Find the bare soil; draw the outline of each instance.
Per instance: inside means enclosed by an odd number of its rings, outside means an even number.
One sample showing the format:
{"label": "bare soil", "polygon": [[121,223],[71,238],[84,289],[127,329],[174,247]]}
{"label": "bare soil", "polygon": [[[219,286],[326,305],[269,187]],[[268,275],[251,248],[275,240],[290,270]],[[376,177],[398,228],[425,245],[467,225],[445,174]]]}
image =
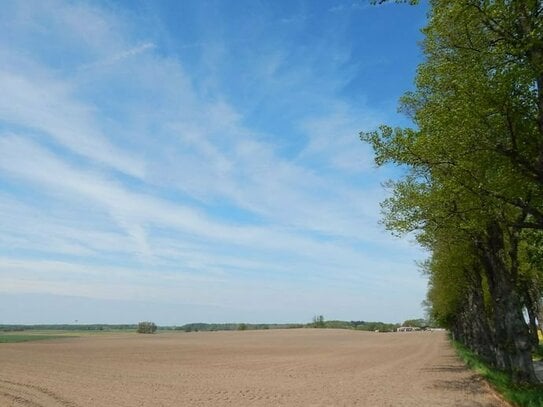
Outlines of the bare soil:
{"label": "bare soil", "polygon": [[340,330],[300,329],[230,332],[163,333],[154,335],[119,334],[0,345],[0,406],[53,407],[116,406],[304,406],[506,406],[489,389],[482,380],[464,367],[456,358],[443,332],[375,333]]}

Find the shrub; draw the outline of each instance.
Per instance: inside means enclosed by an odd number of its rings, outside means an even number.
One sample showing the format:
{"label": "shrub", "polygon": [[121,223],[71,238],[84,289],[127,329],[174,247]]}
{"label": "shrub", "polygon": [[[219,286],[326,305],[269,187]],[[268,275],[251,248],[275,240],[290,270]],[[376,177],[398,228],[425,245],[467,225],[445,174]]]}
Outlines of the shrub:
{"label": "shrub", "polygon": [[137,332],[140,333],[150,334],[155,333],[157,329],[157,325],[153,322],[145,321],[144,322],[140,322],[138,323]]}

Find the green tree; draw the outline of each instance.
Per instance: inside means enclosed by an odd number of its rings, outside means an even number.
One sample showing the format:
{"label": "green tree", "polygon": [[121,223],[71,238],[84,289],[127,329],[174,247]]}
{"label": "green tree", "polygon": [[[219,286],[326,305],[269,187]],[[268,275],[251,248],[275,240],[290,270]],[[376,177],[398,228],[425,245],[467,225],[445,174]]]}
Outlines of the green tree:
{"label": "green tree", "polygon": [[537,230],[524,230],[521,243],[519,246],[520,256],[520,270],[521,268],[520,280],[524,295],[524,302],[528,315],[533,347],[537,348],[539,344],[538,329],[543,329],[543,301],[542,297],[543,289],[543,231]]}
{"label": "green tree", "polygon": [[312,326],[315,328],[324,328],[325,326],[325,321],[323,315],[315,315],[313,318]]}
{"label": "green tree", "polygon": [[[523,230],[543,228],[543,8],[541,0],[494,1],[472,0],[455,1],[433,0],[432,4],[423,44],[426,61],[419,67],[415,90],[402,98],[401,109],[413,119],[416,129],[394,129],[383,125],[379,131],[361,134],[362,139],[372,144],[378,165],[390,162],[406,167],[410,172],[404,179],[392,184],[393,196],[384,203],[386,225],[397,233],[416,231],[420,242],[432,250],[430,302],[435,307],[447,304],[438,317],[450,324],[456,324],[463,339],[473,346],[475,324],[481,322],[489,343],[494,352],[496,365],[509,372],[516,382],[535,381],[530,352],[530,331],[521,313],[528,300],[522,255]],[[443,285],[446,273],[441,270],[442,260],[458,254],[461,249],[473,260],[467,266],[460,264],[449,272],[457,284],[450,286]],[[473,321],[468,315],[477,304],[484,306],[488,316],[486,321]],[[456,237],[463,241],[459,246],[450,241]],[[468,298],[469,308],[460,306]]]}
{"label": "green tree", "polygon": [[425,327],[428,325],[427,321],[424,319],[409,319],[411,320],[407,320],[401,325],[405,326],[416,327],[420,328]]}
{"label": "green tree", "polygon": [[157,329],[157,325],[153,322],[145,321],[138,323],[137,330],[138,333],[151,334],[155,333]]}

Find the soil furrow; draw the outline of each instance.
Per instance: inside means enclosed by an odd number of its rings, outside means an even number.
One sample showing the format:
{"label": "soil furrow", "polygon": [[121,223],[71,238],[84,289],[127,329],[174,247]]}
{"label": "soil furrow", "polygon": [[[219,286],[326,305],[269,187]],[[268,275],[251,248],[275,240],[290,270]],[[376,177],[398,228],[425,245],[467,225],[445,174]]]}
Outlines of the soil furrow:
{"label": "soil furrow", "polygon": [[90,407],[113,406],[117,407],[240,406],[350,406],[448,407],[457,406],[500,407],[506,405],[494,397],[487,387],[458,361],[443,332],[380,333],[325,329],[300,329],[234,332],[163,333],[150,336],[122,334],[82,337],[66,342],[56,342],[0,345],[2,376],[0,380],[0,405],[12,407]]}

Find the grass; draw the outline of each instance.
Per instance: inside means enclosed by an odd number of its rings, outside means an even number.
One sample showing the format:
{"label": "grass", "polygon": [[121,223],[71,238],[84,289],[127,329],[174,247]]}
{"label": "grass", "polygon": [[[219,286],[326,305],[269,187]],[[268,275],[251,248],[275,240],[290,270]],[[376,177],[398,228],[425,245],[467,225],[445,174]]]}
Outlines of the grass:
{"label": "grass", "polygon": [[68,329],[27,329],[15,331],[0,331],[0,344],[5,343],[14,343],[65,338],[72,338],[86,336],[97,336],[120,333],[135,333],[136,329],[123,329],[107,328],[103,330]]}
{"label": "grass", "polygon": [[[453,341],[453,345],[461,359],[471,368],[487,380],[495,390],[501,394],[506,400],[519,407],[539,407],[543,406],[543,385],[516,385],[512,383],[508,375],[503,372],[493,369],[481,361],[479,357],[458,342]],[[543,347],[540,345],[540,352]]]}
{"label": "grass", "polygon": [[13,334],[5,333],[0,335],[0,343],[14,343],[34,341],[43,340],[63,338],[69,337],[73,337],[75,336],[65,335],[43,334],[19,334],[21,333]]}

